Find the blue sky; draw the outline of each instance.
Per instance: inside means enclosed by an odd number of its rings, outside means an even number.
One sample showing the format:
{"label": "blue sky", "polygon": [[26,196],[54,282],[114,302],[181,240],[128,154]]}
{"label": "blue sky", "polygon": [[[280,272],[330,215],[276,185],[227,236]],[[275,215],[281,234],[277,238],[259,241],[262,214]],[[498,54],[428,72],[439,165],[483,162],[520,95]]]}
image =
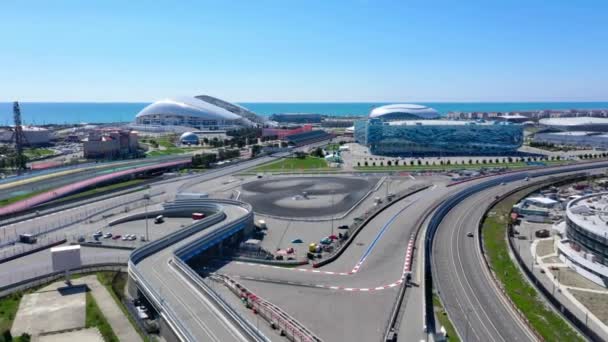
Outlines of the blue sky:
{"label": "blue sky", "polygon": [[148,101],[179,95],[209,94],[233,101],[292,102],[323,101],[597,101],[608,100],[608,1],[532,0],[475,1],[291,0],[261,1],[121,1],[5,0],[0,3],[0,101]]}

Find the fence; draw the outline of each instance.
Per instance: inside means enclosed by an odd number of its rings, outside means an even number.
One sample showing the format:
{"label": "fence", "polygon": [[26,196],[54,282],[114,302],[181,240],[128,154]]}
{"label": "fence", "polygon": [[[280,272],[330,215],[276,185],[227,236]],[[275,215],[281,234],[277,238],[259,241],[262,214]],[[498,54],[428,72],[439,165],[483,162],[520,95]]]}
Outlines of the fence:
{"label": "fence", "polygon": [[245,301],[248,308],[252,309],[254,313],[259,315],[265,319],[273,328],[277,328],[282,334],[290,340],[296,342],[307,342],[322,341],[299,322],[290,316],[277,306],[256,295],[234,280],[224,275],[216,275],[211,276],[212,280],[222,283],[225,286],[238,297]]}
{"label": "fence", "polygon": [[435,333],[435,316],[433,304],[433,286],[432,263],[432,254],[433,240],[436,232],[442,220],[456,205],[469,196],[494,186],[498,185],[502,182],[509,182],[523,179],[528,176],[535,177],[548,176],[567,172],[586,171],[597,168],[607,167],[608,163],[602,161],[601,163],[571,166],[565,166],[542,169],[537,172],[530,171],[517,172],[497,177],[478,184],[474,184],[450,197],[441,204],[431,218],[426,232],[424,252],[424,292],[425,318],[426,328],[429,333]]}
{"label": "fence", "polygon": [[[37,276],[22,280],[18,282],[0,287],[0,298],[18,291],[24,291],[31,288],[46,284],[61,278],[66,274],[62,271],[57,272],[50,272]],[[70,271],[71,274],[92,273],[102,271],[124,271],[126,267],[126,263],[114,262],[109,262],[105,263],[101,263],[93,265],[86,265]]]}

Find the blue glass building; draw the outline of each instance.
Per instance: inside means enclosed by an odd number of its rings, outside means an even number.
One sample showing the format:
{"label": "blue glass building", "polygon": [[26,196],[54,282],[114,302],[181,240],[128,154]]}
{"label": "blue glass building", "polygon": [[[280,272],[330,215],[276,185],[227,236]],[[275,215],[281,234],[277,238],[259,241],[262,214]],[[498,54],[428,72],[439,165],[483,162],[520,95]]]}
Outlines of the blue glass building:
{"label": "blue glass building", "polygon": [[[386,120],[385,117],[395,118],[396,114],[389,111],[382,115],[370,115],[370,119],[355,122],[355,129],[354,136],[356,141],[369,147],[371,153],[382,155],[408,156],[443,155],[513,155],[523,142],[523,127],[517,124],[490,122],[458,121],[427,119],[428,115],[417,120]],[[411,115],[415,117],[416,113],[405,113],[401,105],[399,116]]]}

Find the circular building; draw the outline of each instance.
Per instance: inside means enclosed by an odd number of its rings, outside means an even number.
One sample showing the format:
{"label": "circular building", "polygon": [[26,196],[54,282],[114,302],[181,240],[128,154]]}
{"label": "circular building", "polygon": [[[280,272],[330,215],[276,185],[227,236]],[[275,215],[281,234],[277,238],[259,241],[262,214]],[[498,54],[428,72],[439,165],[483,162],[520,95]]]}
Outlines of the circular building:
{"label": "circular building", "polygon": [[230,103],[208,96],[203,95],[201,96],[180,98],[176,99],[168,99],[155,102],[147,106],[136,115],[135,120],[135,125],[148,126],[179,126],[196,128],[202,130],[234,129],[242,127],[254,126],[256,122],[261,122],[261,119],[251,112],[240,106]]}
{"label": "circular building", "polygon": [[403,120],[438,119],[440,114],[434,109],[426,106],[413,104],[392,104],[379,107],[373,109],[369,115],[369,119],[380,119],[386,121]]}
{"label": "circular building", "polygon": [[192,132],[186,132],[181,135],[179,140],[181,144],[188,145],[198,145],[199,143],[199,139],[197,135]]}
{"label": "circular building", "polygon": [[546,129],[549,129],[561,131],[575,131],[598,132],[608,132],[608,118],[588,117],[565,117],[561,118],[548,118],[539,120],[540,126]]}
{"label": "circular building", "polygon": [[608,193],[598,193],[572,200],[566,207],[566,234],[567,240],[562,240],[558,246],[560,256],[564,256],[567,264],[589,279],[603,286],[608,286]]}

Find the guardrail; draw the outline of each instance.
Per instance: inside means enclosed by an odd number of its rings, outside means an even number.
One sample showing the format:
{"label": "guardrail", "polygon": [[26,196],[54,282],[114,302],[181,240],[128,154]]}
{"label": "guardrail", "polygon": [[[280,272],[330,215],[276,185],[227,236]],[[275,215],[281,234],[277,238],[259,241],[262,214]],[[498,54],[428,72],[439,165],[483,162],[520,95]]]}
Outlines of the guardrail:
{"label": "guardrail", "polygon": [[[47,274],[34,277],[11,284],[0,287],[0,297],[3,297],[15,292],[29,289],[41,285],[45,284],[65,276],[65,272],[61,271],[53,272]],[[102,263],[86,265],[80,267],[76,269],[70,270],[70,274],[76,274],[112,270],[110,271],[120,270],[124,270],[127,265],[126,263],[109,262],[105,263]]]}
{"label": "guardrail", "polygon": [[356,226],[353,230],[349,230],[349,236],[347,240],[337,248],[326,258],[317,263],[313,264],[313,268],[318,268],[326,265],[336,260],[352,242],[362,229],[364,227],[373,219],[378,215],[388,208],[402,200],[408,197],[424,190],[432,186],[430,185],[422,185],[422,186],[410,189],[405,193],[389,202],[385,205],[379,208],[364,220],[361,224]]}
{"label": "guardrail", "polygon": [[[570,310],[559,302],[552,294],[552,290],[547,289],[544,285],[528,267],[518,252],[518,249],[514,246],[512,237],[506,236],[511,251],[523,272],[533,285],[552,306],[554,310],[560,314],[572,324],[590,341],[603,341],[602,337],[590,328]],[[540,183],[522,187],[512,190],[496,199],[489,205],[487,210],[479,223],[478,230],[480,232],[489,211],[500,202],[511,195],[536,185],[542,187],[559,184],[576,182],[580,177],[573,176],[568,178],[551,181],[541,182]],[[494,273],[486,256],[484,248],[481,234],[477,234],[484,258],[484,262],[487,268],[490,272],[494,281],[501,290],[504,296],[516,311],[520,317],[540,341],[544,339],[533,329],[528,320],[506,293],[502,285]]]}
{"label": "guardrail", "polygon": [[129,262],[129,274],[143,289],[147,297],[159,311],[161,315],[182,341],[197,341],[182,323],[171,307],[167,306],[157,292],[145,280],[135,266],[139,261],[156,252],[203,229],[226,220],[226,214],[221,209],[221,204],[238,205],[247,210],[248,214],[238,219],[226,223],[221,227],[200,239],[179,248],[175,251],[172,264],[194,284],[205,292],[207,296],[214,300],[227,316],[255,341],[269,341],[264,335],[243,318],[212,290],[202,280],[183,260],[181,256],[186,255],[203,244],[218,238],[223,238],[223,234],[232,234],[241,229],[240,225],[248,220],[253,221],[253,214],[251,205],[239,201],[218,199],[201,199],[195,201],[196,205],[190,204],[198,209],[205,205],[210,210],[217,210],[217,213],[212,215],[201,221],[138,249],[132,253]]}
{"label": "guardrail", "polygon": [[608,167],[608,162],[602,162],[595,164],[559,166],[538,170],[530,170],[512,173],[489,180],[482,183],[473,185],[451,196],[440,205],[432,216],[426,231],[424,251],[424,278],[425,280],[424,293],[426,331],[432,334],[436,331],[434,312],[432,299],[433,295],[433,287],[432,264],[431,260],[432,256],[433,239],[440,224],[444,217],[458,204],[466,198],[476,193],[505,182],[510,182],[523,179],[528,176],[533,177],[539,177],[568,172],[585,171],[598,168]]}

